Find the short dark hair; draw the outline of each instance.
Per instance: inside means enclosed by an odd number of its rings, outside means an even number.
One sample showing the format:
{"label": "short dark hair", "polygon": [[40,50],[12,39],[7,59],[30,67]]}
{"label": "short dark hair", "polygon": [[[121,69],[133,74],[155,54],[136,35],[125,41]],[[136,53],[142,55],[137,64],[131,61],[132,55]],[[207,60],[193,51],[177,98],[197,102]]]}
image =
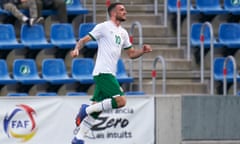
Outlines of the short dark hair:
{"label": "short dark hair", "polygon": [[109,15],[112,15],[110,14],[113,9],[118,5],[123,5],[123,3],[117,2],[115,3],[110,4],[107,10]]}

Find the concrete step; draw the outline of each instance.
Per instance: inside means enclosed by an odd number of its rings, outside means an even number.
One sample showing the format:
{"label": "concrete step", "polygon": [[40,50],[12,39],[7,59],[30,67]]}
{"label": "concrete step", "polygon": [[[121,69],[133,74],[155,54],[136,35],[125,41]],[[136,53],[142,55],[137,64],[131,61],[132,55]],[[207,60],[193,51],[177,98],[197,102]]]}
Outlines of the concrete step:
{"label": "concrete step", "polygon": [[[204,94],[208,93],[208,91],[207,84],[202,84],[198,82],[185,82],[180,80],[177,80],[169,82],[167,80],[166,85],[166,94],[200,94]],[[143,91],[146,93],[152,94],[153,85],[152,81],[147,82],[149,83],[143,83]],[[156,93],[161,94],[162,92],[162,85],[161,81],[157,81],[156,88]],[[133,90],[138,90],[138,82],[137,84],[133,84]]]}
{"label": "concrete step", "polygon": [[[145,24],[138,20],[133,20],[132,22],[126,23],[124,21],[123,26],[129,33],[131,30],[132,24],[137,21],[142,25],[142,36],[145,37],[176,37],[175,34],[174,34],[168,30],[169,29],[160,25],[154,24],[147,25],[149,24]],[[133,36],[137,38],[139,37],[138,27],[136,25],[134,31]]]}
{"label": "concrete step", "polygon": [[[184,71],[188,70],[190,71],[192,70],[191,65],[191,61],[189,61],[185,59],[167,59],[165,60],[166,64],[166,70],[186,70]],[[144,55],[143,58],[143,70],[151,70],[153,66],[153,63],[154,59],[148,59],[144,58]],[[139,68],[138,60],[133,60],[133,67],[132,65],[133,70],[138,70]],[[126,69],[129,69],[130,67],[129,60],[125,60],[125,65]],[[162,69],[162,66],[160,62],[158,65],[157,63],[157,69]]]}
{"label": "concrete step", "polygon": [[[146,54],[145,53],[144,58],[151,59],[152,59],[160,55],[167,59],[175,58],[176,59],[184,58],[184,50],[181,48],[171,48],[165,47],[167,48],[162,47],[164,48],[159,48],[159,46],[157,45],[152,45],[153,51],[152,53]],[[126,52],[123,51],[122,53],[122,57],[126,59],[129,57],[127,55]],[[134,45],[134,48],[138,49],[139,47],[139,45]]]}
{"label": "concrete step", "polygon": [[[133,3],[131,4],[125,4],[126,9],[128,13],[152,13],[153,15],[154,11],[154,5],[153,3],[147,4],[139,4]],[[96,7],[96,12],[99,14],[103,14],[105,13],[106,15],[106,7],[105,3],[103,4],[97,4]],[[92,4],[87,4],[86,7],[87,8],[91,11],[93,10]],[[163,11],[163,5],[160,5],[158,6],[159,12]]]}
{"label": "concrete step", "polygon": [[[110,0],[111,3],[116,2],[118,2],[116,1],[126,4],[124,5],[133,4],[153,4],[154,0]],[[100,0],[102,1],[98,0],[96,2],[97,5],[102,4],[100,5],[105,5],[106,1],[107,0]],[[92,4],[92,1],[86,1],[87,4]],[[163,3],[163,0],[159,0],[160,3]]]}
{"label": "concrete step", "polygon": [[[143,43],[154,45],[162,45],[160,44],[166,45],[177,46],[177,38],[175,37],[168,37],[164,36],[166,37],[162,36],[164,37],[143,37]],[[181,40],[181,46],[186,46],[187,42],[186,37],[182,37]],[[134,36],[134,40],[133,40],[135,44],[139,43],[139,39],[137,37],[135,38]]]}
{"label": "concrete step", "polygon": [[[134,21],[138,21],[143,25],[162,25],[163,21],[162,20],[162,15],[155,16],[152,14],[146,14],[139,13],[135,14],[128,14],[127,16],[127,20],[121,24],[126,25],[131,25]],[[98,14],[96,18],[96,22],[99,23],[105,21],[107,18],[105,13],[103,14]],[[90,16],[86,18],[88,19],[86,20],[91,21],[92,19],[91,14]]]}
{"label": "concrete step", "polygon": [[[191,81],[198,82],[200,82],[200,71],[194,70],[190,71],[186,70],[187,71],[181,70],[176,71],[172,70],[168,70],[167,72],[166,70],[166,79],[170,80],[179,79],[187,79]],[[152,79],[152,69],[150,70],[144,70],[142,73],[143,78],[144,80],[148,80]],[[131,76],[135,78],[137,80],[139,76],[139,71],[137,70],[135,70],[133,71]],[[204,75],[205,80],[209,80],[210,78],[210,71],[206,71],[205,70]],[[162,79],[162,70],[157,70],[157,75],[156,79]]]}

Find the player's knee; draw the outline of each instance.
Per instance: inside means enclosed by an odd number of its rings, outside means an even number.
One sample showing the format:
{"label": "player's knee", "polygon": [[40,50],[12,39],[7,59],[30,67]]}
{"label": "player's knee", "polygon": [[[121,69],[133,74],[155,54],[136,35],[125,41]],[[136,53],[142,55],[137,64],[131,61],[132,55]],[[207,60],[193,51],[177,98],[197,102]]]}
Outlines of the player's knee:
{"label": "player's knee", "polygon": [[124,96],[120,96],[116,98],[117,103],[119,108],[124,107],[126,104],[126,97]]}

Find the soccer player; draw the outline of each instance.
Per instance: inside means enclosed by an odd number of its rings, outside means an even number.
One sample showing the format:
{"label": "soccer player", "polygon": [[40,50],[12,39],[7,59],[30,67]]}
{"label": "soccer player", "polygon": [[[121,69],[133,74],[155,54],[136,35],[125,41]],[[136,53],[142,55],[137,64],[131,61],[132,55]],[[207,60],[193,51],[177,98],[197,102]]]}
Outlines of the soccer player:
{"label": "soccer player", "polygon": [[89,105],[83,104],[76,118],[76,125],[81,127],[80,129],[72,141],[72,144],[84,144],[84,137],[91,128],[94,122],[102,111],[107,110],[120,108],[126,105],[126,99],[123,91],[115,77],[117,65],[119,59],[121,54],[121,50],[124,49],[129,57],[133,59],[141,56],[152,51],[151,45],[143,45],[143,48],[138,50],[133,48],[131,42],[130,44],[129,36],[126,30],[121,26],[121,22],[125,22],[127,12],[124,5],[118,2],[116,3],[112,3],[108,8],[108,12],[110,20],[104,22],[96,25],[94,29],[86,36],[78,41],[75,48],[71,52],[71,56],[75,57],[79,55],[79,50],[84,47],[84,44],[92,39],[98,41],[98,49],[96,61],[93,73],[95,84],[95,89],[94,94],[92,98],[93,104]]}

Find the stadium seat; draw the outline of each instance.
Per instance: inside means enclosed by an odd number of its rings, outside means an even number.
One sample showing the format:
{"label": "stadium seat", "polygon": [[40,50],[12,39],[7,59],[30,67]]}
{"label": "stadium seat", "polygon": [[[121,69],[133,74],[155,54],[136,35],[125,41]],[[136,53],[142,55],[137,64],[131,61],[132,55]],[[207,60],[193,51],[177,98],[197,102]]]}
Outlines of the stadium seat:
{"label": "stadium seat", "polygon": [[128,96],[132,96],[141,95],[145,95],[145,92],[141,91],[128,91],[124,93],[126,94],[124,95]]}
{"label": "stadium seat", "polygon": [[12,84],[16,84],[17,82],[17,81],[11,78],[9,73],[8,70],[7,64],[5,60],[1,59],[0,62],[0,85]]}
{"label": "stadium seat", "polygon": [[23,24],[21,28],[21,41],[24,45],[30,49],[36,49],[53,48],[54,46],[54,45],[48,42],[46,38],[43,26],[44,25],[36,24],[32,26],[28,26],[27,24]]}
{"label": "stadium seat", "polygon": [[94,66],[94,60],[90,58],[76,58],[72,60],[72,77],[76,80],[80,82],[82,84],[93,84],[94,82],[92,74]]}
{"label": "stadium seat", "polygon": [[[199,47],[201,46],[201,42],[200,38],[201,30],[203,24],[201,23],[193,23],[191,27],[191,35],[190,39],[191,43],[191,46],[195,47]],[[204,31],[204,48],[210,48],[210,42],[211,42],[210,40],[211,36],[209,27],[206,27]],[[219,48],[223,46],[223,45],[219,43],[216,39],[215,37],[214,40],[214,46],[215,48]]]}
{"label": "stadium seat", "polygon": [[238,0],[235,2],[237,2],[235,5],[233,0],[224,0],[224,6],[225,10],[234,15],[239,15],[240,13],[240,5]]}
{"label": "stadium seat", "polygon": [[68,15],[75,15],[84,14],[88,14],[88,9],[83,7],[83,6],[80,1],[81,0],[68,0],[66,1],[67,7],[67,11]]}
{"label": "stadium seat", "polygon": [[9,24],[0,24],[0,49],[11,49],[24,48],[25,46],[17,41],[15,31],[13,25]]}
{"label": "stadium seat", "polygon": [[53,92],[38,92],[37,91],[36,96],[57,96],[57,93]]}
{"label": "stadium seat", "polygon": [[36,64],[34,60],[32,59],[15,59],[13,63],[13,78],[19,82],[26,85],[31,84],[39,84],[46,83],[46,81],[39,76]]}
{"label": "stadium seat", "polygon": [[[168,0],[168,6],[167,4],[168,12],[173,13],[177,13],[178,8],[177,5],[177,0]],[[181,6],[180,10],[181,14],[186,14],[187,12],[187,0],[181,0]],[[190,10],[191,14],[195,14],[199,13],[199,11],[193,8],[191,3],[190,6]]]}
{"label": "stadium seat", "polygon": [[67,92],[66,95],[69,96],[87,96],[87,93],[85,92]]}
{"label": "stadium seat", "polygon": [[[82,38],[88,34],[96,25],[95,23],[82,23],[81,25],[80,23],[79,30],[79,39]],[[97,42],[92,40],[92,41],[87,42],[85,45],[85,47],[90,49],[94,49],[98,48],[98,46]]]}
{"label": "stadium seat", "polygon": [[[224,79],[223,70],[225,58],[223,57],[217,57],[219,58],[215,58],[214,61],[214,80],[219,81],[223,81]],[[226,66],[227,70],[227,76],[226,74],[227,82],[232,82],[234,77],[233,73],[234,71],[233,66],[233,62],[231,61],[229,61]],[[240,76],[238,75],[237,74],[237,78],[238,82],[240,80]]]}
{"label": "stadium seat", "polygon": [[220,43],[225,46],[229,48],[240,48],[240,24],[236,23],[221,23],[219,27],[219,43]]}
{"label": "stadium seat", "polygon": [[7,96],[28,96],[28,94],[26,93],[8,93]]}
{"label": "stadium seat", "polygon": [[200,11],[199,12],[207,15],[211,15],[224,14],[229,13],[224,9],[223,9],[221,5],[220,0],[196,0],[196,10]]}
{"label": "stadium seat", "polygon": [[117,68],[116,77],[119,83],[129,83],[133,82],[133,78],[129,76],[128,75],[126,71],[124,63],[122,59],[119,59],[117,64]]}
{"label": "stadium seat", "polygon": [[10,15],[10,13],[9,12],[5,10],[0,7],[0,15]]}
{"label": "stadium seat", "polygon": [[69,77],[69,75],[67,73],[65,64],[63,60],[64,59],[62,59],[47,58],[42,61],[42,77],[47,81],[52,84],[60,84],[73,83],[76,81],[73,78]]}
{"label": "stadium seat", "polygon": [[51,27],[50,37],[51,43],[61,49],[69,49],[74,48],[75,44],[76,44],[76,40],[74,36],[74,33],[73,28],[71,24],[65,24],[55,23],[57,24],[52,24]]}

